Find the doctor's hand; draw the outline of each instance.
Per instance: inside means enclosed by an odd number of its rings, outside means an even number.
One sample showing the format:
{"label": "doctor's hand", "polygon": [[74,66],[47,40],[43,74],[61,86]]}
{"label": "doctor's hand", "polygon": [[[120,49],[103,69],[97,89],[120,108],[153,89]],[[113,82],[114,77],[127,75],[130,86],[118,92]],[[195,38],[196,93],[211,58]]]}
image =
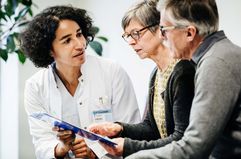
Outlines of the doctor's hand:
{"label": "doctor's hand", "polygon": [[108,145],[101,142],[99,142],[106,150],[108,153],[114,156],[122,156],[123,152],[124,144],[124,138],[116,138],[111,140],[116,143],[118,144],[114,147]]}
{"label": "doctor's hand", "polygon": [[105,122],[103,123],[93,124],[88,127],[88,130],[97,134],[104,135],[102,136],[114,137],[118,135],[123,129],[124,128],[120,125],[116,123],[109,122]]}
{"label": "doctor's hand", "polygon": [[72,146],[72,142],[73,142],[75,138],[75,134],[72,131],[68,130],[64,130],[58,127],[55,127],[51,130],[56,131],[57,131],[57,136],[60,141],[61,141],[60,143],[56,145],[55,150],[55,157],[62,157],[66,156],[66,155],[71,148]]}
{"label": "doctor's hand", "polygon": [[96,156],[95,155],[87,145],[84,140],[83,138],[76,138],[72,143],[72,147],[71,149],[75,156],[75,158],[82,158],[95,159]]}

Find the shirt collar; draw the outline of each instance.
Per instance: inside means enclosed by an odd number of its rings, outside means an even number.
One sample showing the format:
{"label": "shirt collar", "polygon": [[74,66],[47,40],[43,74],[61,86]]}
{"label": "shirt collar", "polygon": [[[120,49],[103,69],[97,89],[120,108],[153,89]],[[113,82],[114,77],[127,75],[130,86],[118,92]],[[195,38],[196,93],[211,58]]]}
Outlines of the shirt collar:
{"label": "shirt collar", "polygon": [[88,57],[86,54],[85,61],[80,67],[81,76],[80,76],[78,80],[80,81],[85,79],[89,70],[88,71],[89,68],[87,67],[91,67],[88,60],[87,61]]}
{"label": "shirt collar", "polygon": [[[81,76],[78,78],[79,82],[83,82],[83,79],[85,75],[83,74],[86,74],[86,66],[85,62],[86,64],[86,60],[83,65],[82,63],[82,66],[80,68]],[[55,71],[57,71],[56,68],[56,62],[55,61],[50,65],[52,70],[55,82],[57,83],[57,79],[56,79],[58,76],[57,72]]]}
{"label": "shirt collar", "polygon": [[192,60],[196,65],[200,60],[207,52],[210,48],[211,47],[217,42],[223,39],[227,38],[223,31],[220,31],[213,33],[207,36],[202,43],[197,49],[193,55],[192,58]]}

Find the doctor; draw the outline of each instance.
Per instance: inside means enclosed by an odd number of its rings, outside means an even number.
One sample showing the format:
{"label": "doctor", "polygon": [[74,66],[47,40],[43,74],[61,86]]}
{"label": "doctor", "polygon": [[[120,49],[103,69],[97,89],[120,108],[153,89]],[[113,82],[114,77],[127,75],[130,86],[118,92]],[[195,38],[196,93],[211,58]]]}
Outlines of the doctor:
{"label": "doctor", "polygon": [[[21,35],[21,46],[23,50],[36,67],[42,67],[44,68],[27,80],[25,88],[25,107],[28,115],[37,112],[44,112],[80,127],[85,128],[90,124],[94,122],[113,121],[121,121],[131,123],[136,123],[140,121],[140,116],[134,91],[130,80],[125,71],[117,64],[109,60],[98,57],[91,56],[87,56],[85,50],[89,41],[93,40],[94,36],[92,30],[92,20],[87,14],[85,10],[67,6],[54,6],[44,10],[39,14],[35,16],[26,29]],[[57,133],[47,124],[29,117],[30,132],[32,136],[37,158],[41,159],[50,158],[68,158],[71,150],[74,158],[84,157],[95,158],[94,154],[90,151],[85,142],[82,138],[72,138],[73,134],[69,131],[57,130]]]}

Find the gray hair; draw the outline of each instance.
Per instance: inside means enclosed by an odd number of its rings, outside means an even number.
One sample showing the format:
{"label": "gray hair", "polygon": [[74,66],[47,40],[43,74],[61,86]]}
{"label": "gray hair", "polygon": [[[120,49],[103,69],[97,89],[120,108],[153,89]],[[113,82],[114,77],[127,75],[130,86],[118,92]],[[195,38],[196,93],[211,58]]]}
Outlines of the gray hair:
{"label": "gray hair", "polygon": [[[156,8],[158,0],[141,0],[141,1],[137,3],[128,10],[124,15],[122,19],[122,28],[125,29],[129,24],[131,20],[137,20],[140,24],[144,26],[155,25],[155,24],[158,25],[160,22],[160,13]],[[150,31],[155,32],[158,27],[159,26],[157,26],[153,27],[149,28]]]}
{"label": "gray hair", "polygon": [[219,23],[219,17],[217,7],[215,0],[165,0],[161,0],[158,5],[158,9],[166,12],[168,16],[164,17],[169,21],[175,25],[180,26],[184,26],[193,25],[197,28],[198,32],[198,34],[202,36],[206,36],[213,33],[214,32],[218,31]]}

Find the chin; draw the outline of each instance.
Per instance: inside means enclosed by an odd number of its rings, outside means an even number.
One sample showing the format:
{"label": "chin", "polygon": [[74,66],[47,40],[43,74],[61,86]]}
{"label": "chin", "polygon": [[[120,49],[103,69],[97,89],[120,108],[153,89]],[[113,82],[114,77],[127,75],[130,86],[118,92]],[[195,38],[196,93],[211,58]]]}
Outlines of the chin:
{"label": "chin", "polygon": [[83,64],[84,63],[86,59],[85,54],[84,54],[78,58],[79,62]]}
{"label": "chin", "polygon": [[136,54],[138,55],[140,59],[144,59],[148,57],[147,56],[146,54]]}
{"label": "chin", "polygon": [[82,59],[78,59],[78,60],[73,62],[74,65],[76,66],[80,66],[85,63],[86,59],[84,58],[80,58]]}
{"label": "chin", "polygon": [[145,56],[139,56],[140,59],[145,59],[147,57]]}
{"label": "chin", "polygon": [[80,62],[81,65],[85,63],[86,60],[84,56],[83,60],[82,58]]}

